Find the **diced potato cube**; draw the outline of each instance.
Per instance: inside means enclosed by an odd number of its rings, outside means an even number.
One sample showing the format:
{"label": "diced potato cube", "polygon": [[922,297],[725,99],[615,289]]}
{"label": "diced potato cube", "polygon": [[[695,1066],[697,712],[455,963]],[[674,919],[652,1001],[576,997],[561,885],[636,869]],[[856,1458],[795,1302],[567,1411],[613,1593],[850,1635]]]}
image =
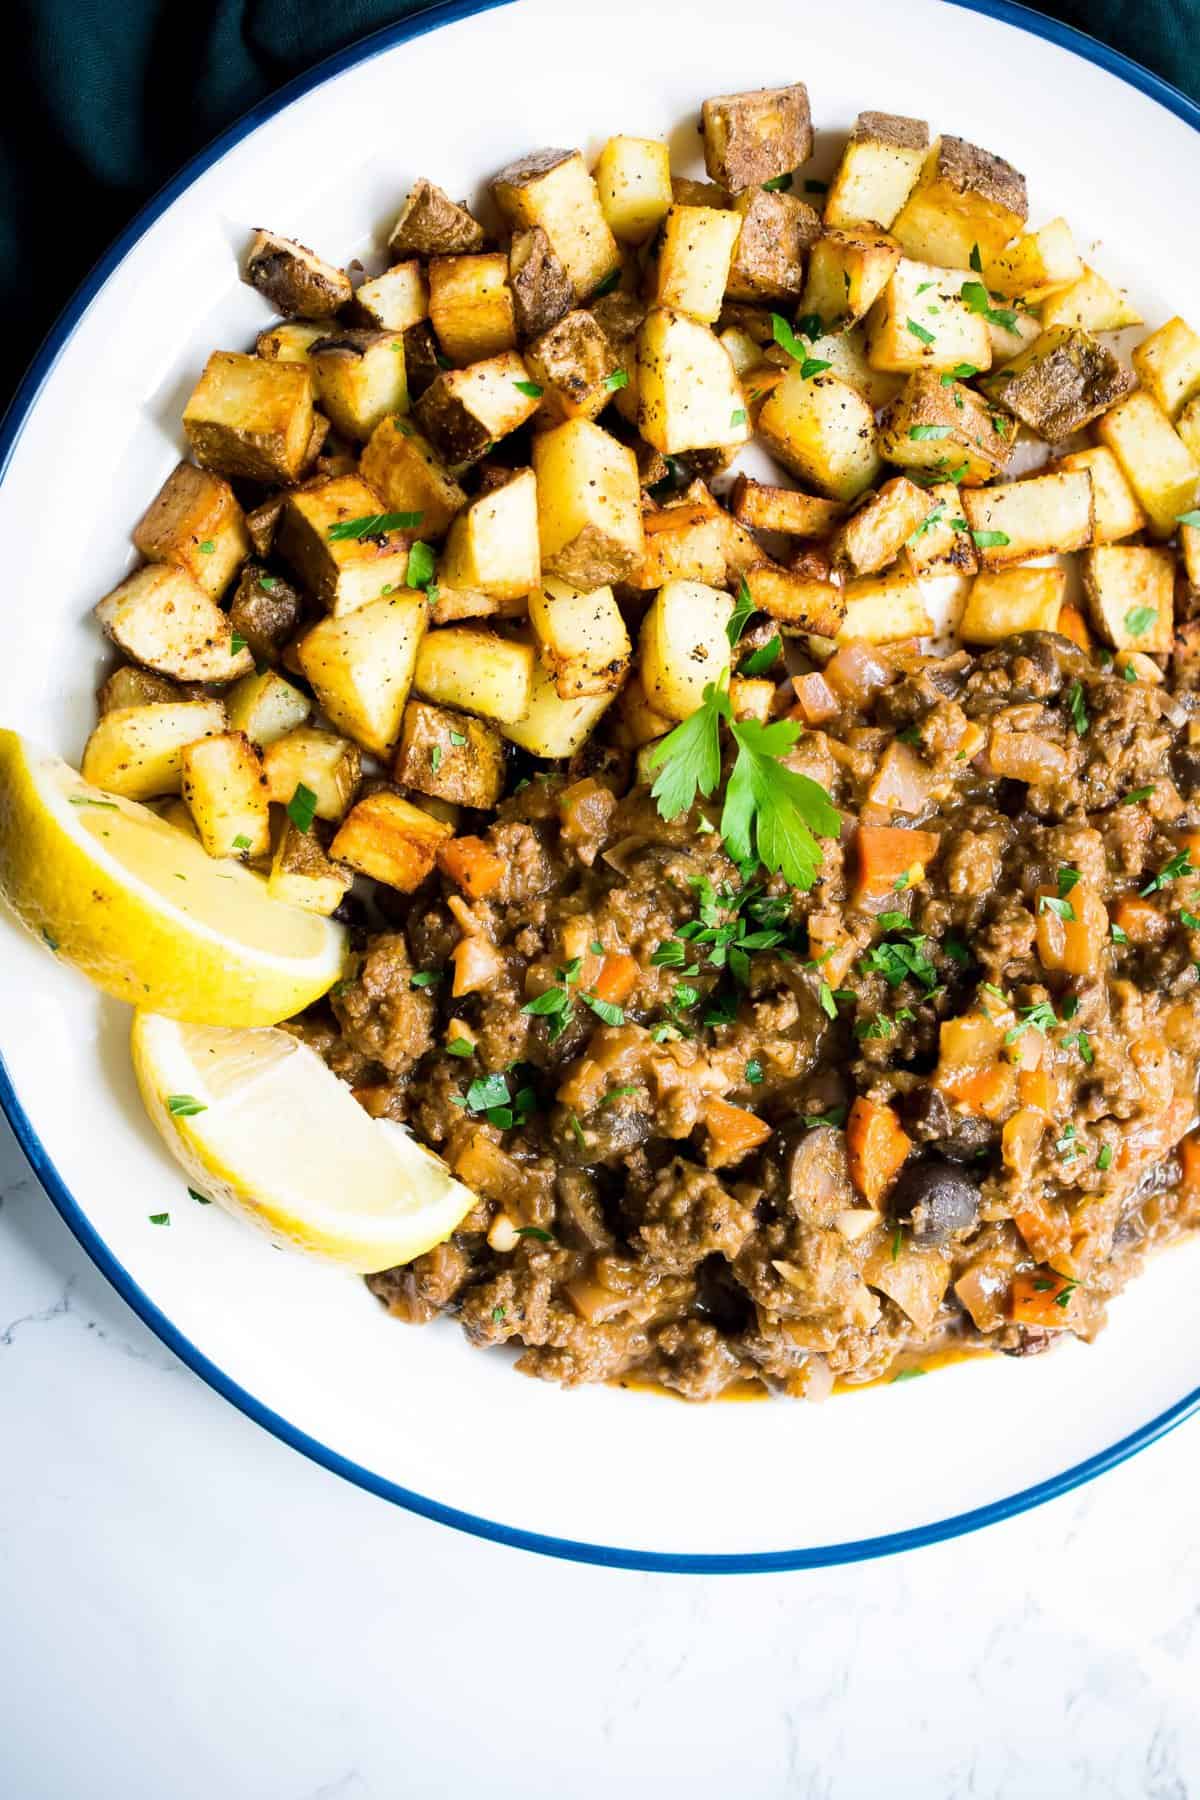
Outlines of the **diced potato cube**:
{"label": "diced potato cube", "polygon": [[307,460],[313,431],[313,386],[308,366],[290,361],[268,362],[257,356],[218,351],[210,355],[204,371],[185,408],[182,421],[194,456],[200,465],[230,477],[288,484],[298,479]]}
{"label": "diced potato cube", "polygon": [[1200,392],[1200,337],[1180,316],[1175,316],[1145,339],[1132,353],[1133,365],[1142,383],[1170,419],[1175,420],[1185,404]]}
{"label": "diced potato cube", "polygon": [[1093,527],[1093,500],[1090,474],[1085,470],[1043,474],[993,487],[962,490],[962,502],[983,569],[994,569],[1045,554],[1077,550],[1091,543]]}
{"label": "diced potato cube", "polygon": [[330,846],[330,858],[402,892],[413,892],[433,872],[439,847],[453,835],[450,826],[389,790],[380,790],[358,802],[341,824]]}
{"label": "diced potato cube", "polygon": [[496,731],[480,719],[415,700],[408,703],[393,770],[396,780],[426,795],[458,805],[484,809],[496,805],[504,788],[506,758],[503,743]]}
{"label": "diced potato cube", "polygon": [[509,247],[509,284],[512,291],[519,338],[523,341],[541,335],[575,306],[574,287],[544,230],[537,227],[514,230]]}
{"label": "diced potato cube", "polygon": [[811,156],[813,139],[808,92],[803,82],[711,97],[703,101],[701,118],[706,170],[713,181],[733,195],[799,168]]}
{"label": "diced potato cube", "polygon": [[829,580],[780,569],[770,564],[764,563],[745,572],[743,580],[756,608],[794,631],[831,637],[838,629],[845,612],[844,590]]}
{"label": "diced potato cube", "polygon": [[499,600],[520,599],[536,587],[540,578],[540,554],[538,524],[538,486],[532,469],[518,471],[501,486],[490,489],[468,505],[452,522],[438,574],[450,588],[474,591]]}
{"label": "diced potato cube", "polygon": [[771,716],[777,691],[775,682],[768,678],[748,678],[733,676],[729,683],[730,704],[736,721],[750,719],[766,724]]}
{"label": "diced potato cube", "polygon": [[861,506],[846,519],[833,538],[830,551],[834,566],[852,575],[875,574],[893,562],[913,532],[924,522],[930,511],[930,503],[925,492],[902,475],[887,482]]}
{"label": "diced potato cube", "polygon": [[429,317],[429,285],[420,261],[410,260],[396,264],[379,275],[361,284],[354,295],[357,312],[374,329],[389,332],[402,332]]}
{"label": "diced potato cube", "polygon": [[703,323],[713,323],[720,312],[735,247],[742,224],[736,213],[712,208],[673,206],[667,215],[658,253],[655,299],[658,305],[683,312]]}
{"label": "diced potato cube", "polygon": [[880,420],[880,447],[885,458],[903,468],[921,470],[933,478],[951,476],[957,484],[980,485],[1005,468],[1018,430],[1013,419],[988,406],[974,391],[947,375],[924,369],[912,374],[901,394],[892,403]]}
{"label": "diced potato cube", "polygon": [[301,639],[296,649],[301,669],[317,695],[318,702],[333,724],[368,750],[386,756],[396,742],[426,620],[425,596],[406,591],[370,602],[345,616],[323,620]]}
{"label": "diced potato cube", "polygon": [[472,589],[458,590],[440,579],[435,589],[436,597],[429,609],[429,625],[440,626],[455,623],[465,619],[521,619],[527,614],[527,595],[523,593],[517,598],[502,600]]}
{"label": "diced potato cube", "polygon": [[[831,373],[861,394],[874,411],[886,406],[902,391],[905,377],[902,373],[874,369],[868,359],[867,331],[864,322],[835,333],[829,333],[810,341],[809,352],[813,359],[827,362]],[[756,378],[754,374],[746,377],[746,392],[753,394]]]}
{"label": "diced potato cube", "polygon": [[252,238],[243,272],[243,279],[264,296],[277,311],[287,316],[313,320],[329,318],[350,301],[352,294],[351,282],[345,271],[323,261],[304,245],[258,228]]}
{"label": "diced potato cube", "polygon": [[231,730],[243,734],[253,743],[261,747],[277,740],[304,723],[312,710],[309,698],[274,671],[266,670],[261,674],[256,673],[245,676],[231,688],[225,700]]}
{"label": "diced potato cube", "polygon": [[1170,549],[1124,545],[1111,545],[1090,549],[1083,558],[1082,571],[1090,617],[1100,638],[1114,649],[1136,651],[1151,655],[1168,653],[1172,647],[1174,632],[1173,607],[1176,558]]}
{"label": "diced potato cube", "polygon": [[[639,670],[635,667],[621,693],[612,732],[614,743],[622,748],[634,750],[659,738],[671,730],[675,722],[654,710],[647,699]],[[552,681],[549,690],[555,692]]]}
{"label": "diced potato cube", "polygon": [[786,300],[799,298],[804,282],[804,255],[822,234],[820,217],[808,203],[789,193],[753,188],[739,194],[732,210],[741,222],[725,291],[733,300]]}
{"label": "diced potato cube", "polygon": [[312,350],[310,359],[318,400],[335,427],[350,439],[365,441],[383,418],[409,411],[403,335],[396,332],[352,331],[322,340]]}
{"label": "diced potato cube", "polygon": [[1188,583],[1194,588],[1200,588],[1200,528],[1188,525],[1180,525],[1179,540],[1184,563],[1184,570]]}
{"label": "diced potato cube", "polygon": [[824,496],[843,501],[853,500],[876,480],[881,467],[872,408],[855,390],[828,372],[805,378],[795,363],[763,404],[758,421],[759,432],[769,449],[789,471],[816,487]]}
{"label": "diced potato cube", "polygon": [[133,543],[149,562],[163,562],[180,566],[215,600],[222,595],[252,548],[242,510],[227,482],[211,472],[182,461],[167,479],[133,531]]}
{"label": "diced potato cube", "polygon": [[336,618],[351,612],[391,590],[405,587],[410,545],[422,521],[406,529],[381,530],[364,535],[334,536],[338,530],[384,515],[384,502],[360,476],[352,474],[304,487],[288,497],[277,535],[277,548],[305,585]]}
{"label": "diced potato cube", "polygon": [[97,698],[99,716],[116,709],[186,700],[189,696],[187,691],[171,679],[133,665],[121,665],[107,678],[99,690]]}
{"label": "diced potato cube", "polygon": [[418,255],[425,257],[470,253],[482,248],[485,236],[483,228],[464,207],[455,203],[439,188],[424,178],[414,184],[389,237],[389,250],[397,256]]}
{"label": "diced potato cube", "polygon": [[1093,545],[1101,545],[1115,542],[1145,529],[1147,520],[1113,453],[1103,445],[1061,457],[1055,466],[1062,471],[1086,470],[1091,476],[1093,492]]}
{"label": "diced potato cube", "polygon": [[316,796],[315,817],[335,823],[344,816],[353,801],[361,779],[361,755],[356,745],[330,732],[302,726],[265,746],[263,758],[270,801],[285,806],[292,800],[299,785],[305,786]]}
{"label": "diced potato cube", "polygon": [[313,345],[330,335],[329,322],[317,323],[289,320],[270,327],[259,333],[256,342],[256,354],[264,360],[294,362],[307,365]]}
{"label": "diced potato cube", "polygon": [[421,513],[420,534],[427,542],[442,538],[454,516],[467,504],[465,492],[448,472],[433,448],[409,421],[398,417],[381,421],[363,451],[360,463],[361,474],[382,500],[387,511]]}
{"label": "diced potato cube", "polygon": [[945,268],[902,257],[885,288],[867,318],[868,360],[876,369],[903,373],[920,369],[951,370],[963,363],[979,371],[991,367],[991,347],[984,315],[972,309],[962,297],[963,279]]}
{"label": "diced potato cube", "polygon": [[762,346],[747,332],[739,327],[731,326],[718,333],[719,340],[729,355],[739,379],[755,370],[760,370],[765,374],[772,366],[764,362]]}
{"label": "diced potato cube", "polygon": [[579,417],[594,418],[607,404],[624,378],[619,374],[620,362],[600,325],[590,313],[575,308],[529,344],[524,354],[534,382],[543,388],[547,413],[560,419]]}
{"label": "diced potato cube", "polygon": [[980,382],[984,392],[1048,442],[1058,442],[1075,433],[1121,399],[1134,385],[1133,377],[1108,349],[1086,332],[1075,328],[1059,327],[1041,334],[1022,353]]}
{"label": "diced potato cube", "polygon": [[890,642],[929,635],[933,630],[933,623],[925,606],[920,583],[902,572],[851,580],[842,589],[845,612],[835,636],[838,644],[856,640],[874,643]]}
{"label": "diced potato cube", "polygon": [[414,677],[416,692],[437,704],[477,714],[508,724],[522,717],[528,704],[536,657],[532,645],[467,626],[453,626],[428,632],[420,647]]}
{"label": "diced potato cube", "polygon": [[94,614],[110,637],[128,657],[159,673],[182,681],[229,682],[253,669],[253,659],[247,647],[234,650],[229,618],[183,569],[167,564],[149,564],[138,570],[97,604]]}
{"label": "diced potato cube", "polygon": [[900,248],[888,234],[861,229],[855,230],[830,229],[811,249],[801,309],[806,314],[815,314],[829,330],[857,321],[864,316],[889,282],[900,259]]}
{"label": "diced potato cube", "polygon": [[547,150],[535,152],[505,167],[493,180],[491,188],[497,207],[511,226],[542,227],[573,284],[578,299],[583,300],[620,264],[620,253],[603,211],[596,186],[578,150]]}
{"label": "diced potato cube", "polygon": [[841,503],[758,482],[740,473],[732,491],[731,505],[734,517],[749,528],[777,531],[803,538],[825,538],[844,515],[845,509]]}
{"label": "diced potato cube", "polygon": [[635,454],[590,420],[576,418],[537,436],[533,447],[543,571],[588,590],[625,578],[640,566],[644,552],[640,492]]}
{"label": "diced potato cube", "polygon": [[647,512],[644,516],[646,550],[642,568],[629,577],[629,585],[642,589],[656,589],[673,579],[693,580],[711,586],[725,586],[729,572],[725,546],[725,530],[717,509],[711,510],[684,502]]}
{"label": "diced potato cube", "polygon": [[520,426],[538,410],[540,396],[523,391],[531,385],[528,367],[516,352],[509,351],[458,370],[442,371],[416,404],[416,416],[421,429],[454,474],[478,461],[494,444]]}
{"label": "diced potato cube", "polygon": [[1176,421],[1176,430],[1192,458],[1200,464],[1200,394],[1185,404]]}
{"label": "diced potato cube", "polygon": [[119,708],[107,711],[89,736],[80,768],[84,780],[106,791],[139,801],[181,792],[183,747],[226,730],[225,708],[219,700],[198,700],[157,703]]}
{"label": "diced potato cube", "polygon": [[600,205],[611,232],[620,242],[637,245],[649,240],[672,204],[669,150],[665,142],[619,135],[609,139],[600,154],[594,172]]}
{"label": "diced potato cube", "polygon": [[336,911],[352,881],[351,871],[331,863],[314,832],[301,832],[289,818],[284,818],[268,879],[268,892],[274,899],[327,916]]}
{"label": "diced potato cube", "polygon": [[726,629],[734,606],[728,595],[694,582],[674,581],[661,588],[644,619],[639,642],[640,672],[646,696],[654,710],[674,720],[686,719],[701,706],[706,686],[718,684],[730,666],[731,651]]}
{"label": "diced potato cube", "polygon": [[1142,317],[1124,296],[1095,271],[1085,265],[1083,277],[1046,299],[1041,306],[1042,329],[1048,330],[1060,325],[1082,328],[1092,332],[1115,330],[1142,323]]}
{"label": "diced potato cube", "polygon": [[1017,308],[994,307],[986,318],[986,326],[994,365],[1006,362],[1017,356],[1042,334],[1042,327],[1037,314]]}
{"label": "diced potato cube", "polygon": [[905,543],[905,557],[910,573],[919,579],[927,579],[976,574],[978,567],[978,560],[962,505],[960,491],[953,482],[930,485],[925,495],[929,508],[926,517]]}
{"label": "diced potato cube", "polygon": [[746,400],[727,352],[708,327],[679,312],[657,307],[648,314],[637,337],[638,426],[646,440],[665,455],[713,446],[730,447],[746,442],[750,435]]}
{"label": "diced potato cube", "polygon": [[1138,499],[1148,515],[1153,534],[1163,538],[1173,536],[1179,515],[1195,506],[1200,469],[1157,402],[1147,393],[1138,389],[1097,421],[1096,430],[1103,443],[1112,450]]}
{"label": "diced potato cube", "polygon": [[837,228],[872,223],[885,229],[890,227],[918,180],[929,149],[929,129],[925,121],[868,111],[858,116],[825,201],[825,224]]}
{"label": "diced potato cube", "polygon": [[529,594],[530,622],[539,646],[542,662],[554,675],[559,695],[564,699],[611,693],[622,685],[631,656],[631,645],[624,619],[608,585],[586,593],[554,578],[547,578]]}
{"label": "diced potato cube", "polygon": [[1058,217],[1036,231],[1023,234],[1006,249],[983,261],[983,279],[988,289],[1002,295],[1021,298],[1029,306],[1037,305],[1051,294],[1079,280],[1084,275],[1084,266],[1075,246],[1072,232],[1065,219]]}
{"label": "diced potato cube", "polygon": [[1065,591],[1066,573],[1061,567],[1013,568],[979,574],[973,583],[959,627],[959,634],[964,643],[975,645],[996,645],[1015,633],[1033,631],[1056,631]]}
{"label": "diced potato cube", "polygon": [[502,735],[537,757],[559,759],[571,756],[585,743],[616,696],[615,689],[605,694],[565,700],[559,695],[554,676],[540,663],[534,667],[527,705],[520,718],[501,725]]}
{"label": "diced potato cube", "polygon": [[505,252],[435,258],[428,265],[429,316],[445,355],[461,366],[516,348],[517,335],[513,299],[507,283],[508,261]]}
{"label": "diced potato cube", "polygon": [[945,135],[931,148],[915,189],[892,224],[892,231],[908,256],[946,268],[970,268],[972,250],[978,247],[982,256],[996,256],[1020,230],[1028,215],[1025,177],[1003,159],[960,138]]}
{"label": "diced potato cube", "polygon": [[206,853],[213,857],[242,856],[248,858],[266,855],[270,848],[269,800],[267,782],[258,751],[243,732],[231,731],[189,743],[182,750],[182,793]]}

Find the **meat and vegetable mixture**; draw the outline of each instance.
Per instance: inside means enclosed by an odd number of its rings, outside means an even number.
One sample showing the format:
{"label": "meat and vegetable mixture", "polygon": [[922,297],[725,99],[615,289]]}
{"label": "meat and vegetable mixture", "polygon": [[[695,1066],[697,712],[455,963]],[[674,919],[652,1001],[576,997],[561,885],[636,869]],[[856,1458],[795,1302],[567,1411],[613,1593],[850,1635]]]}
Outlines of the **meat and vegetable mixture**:
{"label": "meat and vegetable mixture", "polygon": [[[578,151],[539,150],[496,174],[481,216],[421,179],[399,213],[382,274],[336,268],[284,237],[258,232],[245,274],[283,316],[248,353],[215,352],[184,412],[191,452],[137,527],[146,565],[101,604],[101,620],[130,662],[109,678],[83,774],[137,798],[183,792],[168,808],[214,854],[261,859],[276,897],[347,921],[354,962],[324,1003],[292,1023],[371,1113],[407,1125],[479,1198],[450,1239],[369,1284],[401,1320],[456,1316],[475,1345],[516,1345],[521,1371],[561,1382],[644,1380],[705,1400],[749,1379],[795,1397],[908,1371],[957,1346],[1029,1355],[1068,1333],[1089,1339],[1147,1251],[1199,1225],[1200,864],[1200,337],[1178,317],[1145,337],[1126,366],[1113,333],[1141,322],[1126,297],[1081,259],[1066,220],[1029,230],[1025,178],[997,155],[908,118],[863,112],[830,183],[805,178],[813,144],[807,91],[801,83],[703,103],[704,181],[672,177],[664,143],[614,136],[591,171]],[[932,651],[935,603],[955,613],[957,648]],[[733,466],[753,436],[773,468]]]}

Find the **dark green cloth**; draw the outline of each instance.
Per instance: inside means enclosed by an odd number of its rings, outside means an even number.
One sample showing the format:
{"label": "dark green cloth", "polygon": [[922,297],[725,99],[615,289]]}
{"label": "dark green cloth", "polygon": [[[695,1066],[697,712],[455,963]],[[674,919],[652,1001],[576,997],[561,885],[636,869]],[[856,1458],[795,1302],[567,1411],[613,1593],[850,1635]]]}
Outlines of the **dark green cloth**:
{"label": "dark green cloth", "polygon": [[[0,125],[0,404],[7,398],[62,304],[136,208],[194,152],[259,99],[322,57],[376,28],[422,10],[422,0],[170,0],[9,0],[6,19],[6,103]],[[1200,98],[1200,53],[1195,42],[1200,0],[1061,0],[1042,8],[1114,46]]]}

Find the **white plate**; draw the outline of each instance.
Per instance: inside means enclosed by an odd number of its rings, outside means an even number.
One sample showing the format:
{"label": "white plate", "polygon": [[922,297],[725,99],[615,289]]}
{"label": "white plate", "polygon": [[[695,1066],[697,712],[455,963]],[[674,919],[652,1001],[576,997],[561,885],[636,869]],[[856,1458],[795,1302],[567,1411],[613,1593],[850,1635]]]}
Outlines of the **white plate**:
{"label": "white plate", "polygon": [[[547,143],[597,147],[610,132],[669,133],[677,169],[698,173],[697,110],[706,93],[802,77],[819,131],[813,173],[827,174],[856,111],[871,106],[918,116],[999,151],[1029,175],[1034,223],[1063,212],[1107,275],[1129,286],[1150,324],[1197,303],[1200,248],[1179,226],[1179,197],[1196,179],[1198,108],[1130,64],[1021,8],[988,6],[990,16],[929,0],[846,0],[834,8],[787,9],[770,0],[695,0],[683,10],[612,0],[597,14],[549,0],[525,0],[497,11],[450,6],[368,40],[264,105],[195,161],[123,236],[55,328],[5,424],[0,508],[11,638],[0,672],[0,719],[76,759],[88,730],[102,645],[88,609],[132,565],[126,534],[180,451],[180,409],[210,349],[247,346],[268,315],[236,275],[236,256],[257,223],[295,235],[337,261],[376,255],[411,180],[427,173],[458,196],[518,153]],[[813,1407],[785,1402],[703,1408],[600,1388],[569,1393],[514,1377],[502,1356],[473,1352],[449,1321],[416,1330],[389,1320],[361,1283],[275,1250],[215,1208],[197,1208],[142,1116],[127,1063],[127,1017],[6,922],[0,926],[4,1104],[36,1169],[70,1226],[129,1302],[202,1375],[268,1428],[350,1478],[431,1516],[535,1549],[613,1563],[681,1569],[754,1569],[853,1559],[959,1532],[1067,1489],[1140,1446],[1200,1404],[1200,1244],[1167,1254],[1119,1301],[1103,1339],[1027,1363],[997,1358]]]}

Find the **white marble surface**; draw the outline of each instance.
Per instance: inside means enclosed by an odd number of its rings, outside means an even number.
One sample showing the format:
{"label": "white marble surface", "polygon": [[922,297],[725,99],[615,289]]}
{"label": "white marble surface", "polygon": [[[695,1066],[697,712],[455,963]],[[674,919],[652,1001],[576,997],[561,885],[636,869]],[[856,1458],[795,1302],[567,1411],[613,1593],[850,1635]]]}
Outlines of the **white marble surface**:
{"label": "white marble surface", "polygon": [[0,1790],[6,1800],[415,1800],[481,1791],[492,1797],[602,1796],[841,1800],[920,1795],[923,1800],[1184,1800],[1200,1792],[1200,1425],[1187,1426],[1091,1487],[981,1535],[870,1565],[774,1578],[674,1578],[581,1568],[482,1543],[412,1517],[339,1481],[261,1432],[198,1381],[145,1329],[78,1250],[0,1123]]}

